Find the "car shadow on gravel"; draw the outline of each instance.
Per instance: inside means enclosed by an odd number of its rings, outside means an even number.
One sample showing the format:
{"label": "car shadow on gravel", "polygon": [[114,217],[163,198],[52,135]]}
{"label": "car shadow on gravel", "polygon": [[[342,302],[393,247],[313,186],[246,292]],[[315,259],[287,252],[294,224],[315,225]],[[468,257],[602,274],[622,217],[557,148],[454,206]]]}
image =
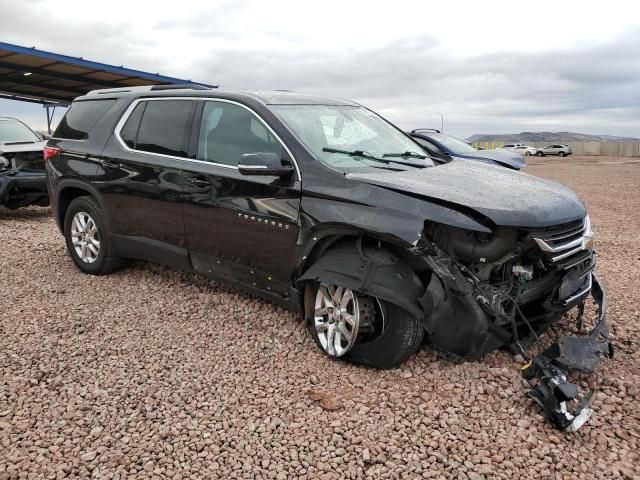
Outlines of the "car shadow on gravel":
{"label": "car shadow on gravel", "polygon": [[7,219],[18,220],[36,219],[40,218],[51,217],[51,209],[48,207],[31,207],[23,208],[12,210],[0,207],[0,221]]}

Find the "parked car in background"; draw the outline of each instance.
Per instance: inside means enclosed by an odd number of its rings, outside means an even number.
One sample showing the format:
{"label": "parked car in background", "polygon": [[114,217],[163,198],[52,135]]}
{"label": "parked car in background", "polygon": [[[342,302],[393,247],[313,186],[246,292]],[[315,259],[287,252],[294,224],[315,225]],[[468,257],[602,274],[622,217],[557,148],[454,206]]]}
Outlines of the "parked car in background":
{"label": "parked car in background", "polygon": [[511,144],[506,144],[501,148],[505,149],[509,149],[512,150],[520,147],[524,145],[520,143],[509,143]]}
{"label": "parked car in background", "polygon": [[521,155],[507,151],[497,150],[479,150],[475,148],[467,142],[434,129],[414,129],[408,134],[424,148],[427,153],[434,158],[448,161],[453,159],[478,161],[497,165],[517,170],[521,169],[526,163]]}
{"label": "parked car in background", "polygon": [[8,117],[0,117],[0,206],[11,209],[23,207],[30,205],[47,206],[49,201],[46,183],[46,174],[44,167],[43,150],[45,143],[40,136],[24,123],[17,119]]}
{"label": "parked car in background", "polygon": [[538,151],[538,149],[534,147],[526,145],[521,145],[510,149],[513,151],[520,154],[521,155],[527,156],[536,155]]}
{"label": "parked car in background", "polygon": [[572,154],[572,150],[569,145],[554,144],[548,145],[539,149],[536,155],[539,156],[553,155],[557,155],[561,157],[567,156]]}
{"label": "parked car in background", "polygon": [[[298,312],[305,318],[315,343],[326,355],[377,368],[393,368],[408,359],[427,337],[435,349],[460,357],[476,359],[497,348],[510,347],[528,359],[525,346],[592,295],[598,307],[597,326],[587,337],[562,337],[572,348],[557,347],[531,359],[524,370],[533,383],[529,395],[559,428],[577,429],[588,417],[590,396],[581,402],[577,386],[565,380],[569,367],[590,372],[609,349],[604,293],[596,276],[591,226],[585,207],[573,191],[557,183],[478,161],[433,162],[414,139],[367,108],[346,100],[283,92],[248,92],[184,87],[125,87],[95,92],[76,98],[45,148],[53,214],[74,264],[85,274],[106,275],[120,267],[124,258],[147,260],[228,282]],[[576,410],[566,403],[576,399]]]}

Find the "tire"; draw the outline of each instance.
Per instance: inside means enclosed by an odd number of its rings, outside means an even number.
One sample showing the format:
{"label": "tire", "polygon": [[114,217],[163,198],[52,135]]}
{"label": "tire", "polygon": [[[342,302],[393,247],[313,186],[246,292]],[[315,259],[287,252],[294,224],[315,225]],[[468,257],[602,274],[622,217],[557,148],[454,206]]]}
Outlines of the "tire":
{"label": "tire", "polygon": [[544,153],[539,151],[539,152],[536,153],[536,156],[541,157],[545,156],[544,155]]}
{"label": "tire", "polygon": [[396,367],[403,363],[415,353],[422,343],[424,332],[421,322],[406,311],[395,305],[377,298],[354,292],[355,296],[359,299],[360,307],[364,304],[368,306],[370,313],[374,308],[377,321],[376,327],[367,332],[361,330],[357,335],[357,339],[351,348],[342,355],[330,354],[321,339],[321,335],[316,327],[316,299],[319,289],[325,284],[311,283],[306,286],[305,297],[305,307],[308,328],[317,346],[327,355],[341,358],[360,365],[380,369],[388,369]]}
{"label": "tire", "polygon": [[566,156],[565,152],[561,151],[557,154],[561,157],[565,157]]}
{"label": "tire", "polygon": [[[90,196],[82,196],[73,200],[66,210],[64,222],[64,234],[68,252],[76,266],[84,273],[95,275],[103,275],[108,274],[122,267],[122,261],[116,254],[112,239],[110,227],[106,221],[102,209],[94,198]],[[83,218],[86,229],[80,233]],[[92,235],[93,228],[96,232]],[[78,223],[74,224],[75,219]]]}

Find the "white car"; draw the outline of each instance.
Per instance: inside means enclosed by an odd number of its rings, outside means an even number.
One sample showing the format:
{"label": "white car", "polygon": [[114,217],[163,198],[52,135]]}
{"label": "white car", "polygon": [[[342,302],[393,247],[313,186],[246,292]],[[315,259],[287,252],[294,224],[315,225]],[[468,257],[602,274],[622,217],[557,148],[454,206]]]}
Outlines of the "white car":
{"label": "white car", "polygon": [[520,145],[510,149],[513,151],[519,153],[522,155],[528,156],[535,155],[538,153],[538,149],[534,147],[526,145]]}

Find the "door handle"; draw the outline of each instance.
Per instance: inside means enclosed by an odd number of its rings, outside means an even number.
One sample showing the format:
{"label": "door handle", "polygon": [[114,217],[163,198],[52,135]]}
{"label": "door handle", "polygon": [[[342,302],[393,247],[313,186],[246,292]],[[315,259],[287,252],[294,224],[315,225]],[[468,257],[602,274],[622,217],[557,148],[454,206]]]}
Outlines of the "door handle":
{"label": "door handle", "polygon": [[192,186],[199,188],[203,188],[208,187],[212,185],[209,181],[203,179],[192,177],[186,179],[186,183],[187,183]]}
{"label": "door handle", "polygon": [[103,167],[105,168],[109,168],[116,169],[120,167],[120,164],[116,162],[112,162],[107,160],[102,159],[104,160],[99,160],[99,164]]}

